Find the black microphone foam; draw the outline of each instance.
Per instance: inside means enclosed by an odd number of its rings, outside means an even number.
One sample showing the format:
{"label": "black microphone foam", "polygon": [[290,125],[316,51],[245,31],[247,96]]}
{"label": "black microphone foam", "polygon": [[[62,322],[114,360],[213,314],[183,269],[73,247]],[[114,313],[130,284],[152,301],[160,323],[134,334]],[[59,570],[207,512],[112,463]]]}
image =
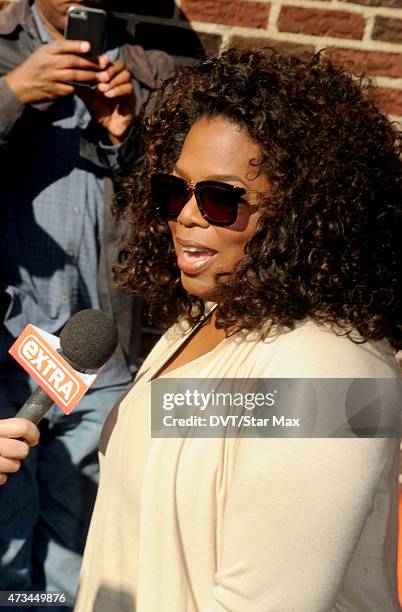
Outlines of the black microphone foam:
{"label": "black microphone foam", "polygon": [[97,370],[112,356],[116,349],[118,341],[118,333],[115,325],[111,317],[105,313],[101,311],[93,309],[85,309],[75,314],[67,323],[60,333],[60,346],[62,354],[71,364],[76,370]]}
{"label": "black microphone foam", "polygon": [[[110,316],[100,311],[93,309],[86,309],[77,313],[67,322],[60,335],[61,354],[76,371],[97,370],[112,356],[117,346],[118,336],[117,330]],[[17,413],[17,417],[26,418],[37,425],[54,404],[53,399],[39,386],[31,395]]]}

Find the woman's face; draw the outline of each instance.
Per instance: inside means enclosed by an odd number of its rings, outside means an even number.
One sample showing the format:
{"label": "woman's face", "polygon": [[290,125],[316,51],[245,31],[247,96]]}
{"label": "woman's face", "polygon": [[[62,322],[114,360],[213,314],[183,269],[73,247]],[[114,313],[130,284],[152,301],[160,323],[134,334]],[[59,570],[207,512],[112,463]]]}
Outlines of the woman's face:
{"label": "woman's face", "polygon": [[[233,225],[222,227],[210,224],[200,213],[194,194],[184,207],[177,219],[169,222],[181,275],[181,282],[186,291],[205,300],[214,300],[215,275],[220,272],[231,272],[244,254],[245,245],[254,234],[260,214],[256,208],[247,204],[256,205],[261,194],[255,193],[246,193],[239,204],[237,217]],[[246,132],[227,119],[219,118],[202,118],[195,123],[187,134],[180,156],[174,168],[173,174],[183,179],[197,182],[205,180],[216,180],[247,189],[269,189],[269,183],[267,178],[255,164],[261,160],[261,147]]]}

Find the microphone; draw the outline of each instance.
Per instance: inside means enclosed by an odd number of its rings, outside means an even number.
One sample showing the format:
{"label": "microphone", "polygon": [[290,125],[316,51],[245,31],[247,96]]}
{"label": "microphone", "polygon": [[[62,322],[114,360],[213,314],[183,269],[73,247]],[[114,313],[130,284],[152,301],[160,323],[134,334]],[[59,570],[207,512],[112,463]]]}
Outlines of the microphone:
{"label": "microphone", "polygon": [[[59,354],[73,369],[79,372],[92,374],[105,364],[115,351],[118,343],[118,333],[112,318],[104,312],[93,309],[85,309],[75,314],[66,324],[60,334],[60,345]],[[56,402],[39,386],[30,396],[17,413],[16,417],[25,418],[37,425]]]}

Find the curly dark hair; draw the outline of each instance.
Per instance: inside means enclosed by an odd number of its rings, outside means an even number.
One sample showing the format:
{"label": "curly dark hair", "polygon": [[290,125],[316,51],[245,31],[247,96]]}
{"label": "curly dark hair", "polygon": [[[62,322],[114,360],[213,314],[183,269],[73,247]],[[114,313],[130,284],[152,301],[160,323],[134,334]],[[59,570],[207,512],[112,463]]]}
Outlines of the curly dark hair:
{"label": "curly dark hair", "polygon": [[183,290],[168,224],[159,219],[150,197],[150,173],[171,172],[190,127],[201,117],[224,117],[245,129],[262,148],[261,171],[267,174],[273,191],[261,204],[261,214],[255,234],[246,246],[245,253],[229,277],[217,280],[218,293],[217,324],[229,334],[246,330],[284,326],[292,328],[296,322],[307,317],[348,334],[356,328],[364,341],[388,338],[393,347],[401,348],[401,269],[400,252],[401,232],[400,161],[401,143],[396,124],[392,123],[375,107],[370,80],[355,77],[320,53],[314,55],[290,56],[269,48],[246,51],[230,49],[217,58],[181,68],[164,85],[153,102],[153,111],[144,116],[145,159],[128,180],[119,202],[130,225],[130,235],[116,271],[119,284],[140,294],[147,302],[149,318],[155,324],[166,328],[182,317],[195,325],[204,314],[204,302]]}

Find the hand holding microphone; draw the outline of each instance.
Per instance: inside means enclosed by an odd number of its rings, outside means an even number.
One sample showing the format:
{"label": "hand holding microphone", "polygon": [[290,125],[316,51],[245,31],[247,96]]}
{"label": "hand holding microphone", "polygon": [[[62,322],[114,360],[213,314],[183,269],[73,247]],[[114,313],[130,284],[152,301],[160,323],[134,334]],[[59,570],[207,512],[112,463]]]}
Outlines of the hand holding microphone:
{"label": "hand holding microphone", "polygon": [[[93,309],[87,309],[77,313],[67,322],[60,335],[60,349],[57,356],[57,365],[43,351],[35,356],[39,371],[43,374],[48,372],[48,379],[57,384],[61,369],[73,369],[77,375],[87,373],[94,374],[106,363],[116,350],[118,339],[117,330],[110,316],[100,311]],[[19,471],[21,464],[21,460],[27,456],[31,447],[39,443],[39,431],[36,426],[56,402],[39,386],[31,395],[20,409],[14,418],[0,420],[0,485],[4,485],[7,480],[7,475]],[[30,346],[32,352],[34,345]]]}
{"label": "hand holding microphone", "polygon": [[28,455],[30,448],[38,444],[39,440],[39,430],[34,424],[26,419],[18,418],[9,418],[0,421],[0,485],[4,485],[8,478],[7,474],[11,474],[17,472],[21,466],[21,460]]}

